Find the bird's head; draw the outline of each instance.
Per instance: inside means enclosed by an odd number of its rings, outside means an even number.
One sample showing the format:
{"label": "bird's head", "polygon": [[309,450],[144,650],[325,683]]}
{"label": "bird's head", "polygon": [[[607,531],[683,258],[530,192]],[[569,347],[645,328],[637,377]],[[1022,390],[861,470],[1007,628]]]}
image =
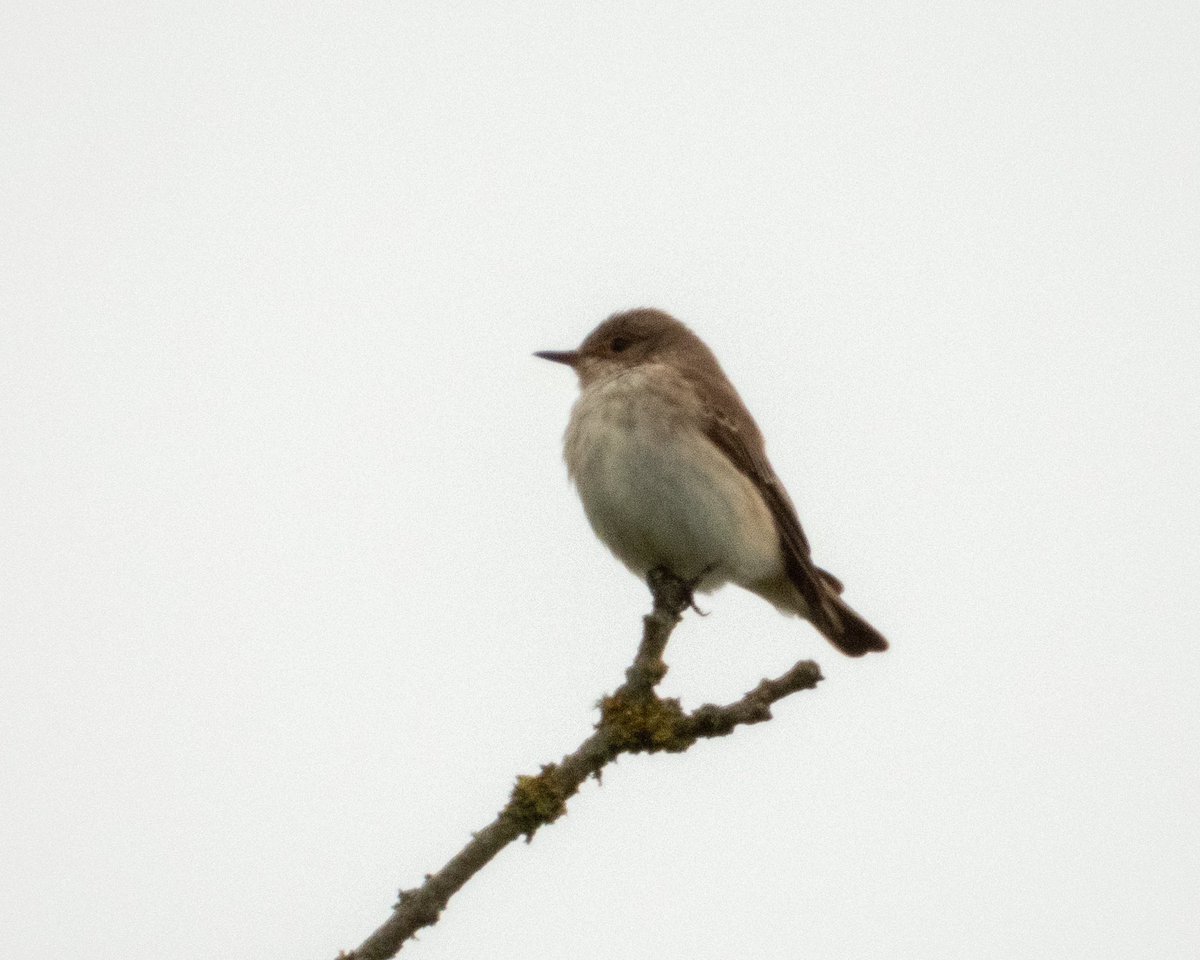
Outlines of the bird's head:
{"label": "bird's head", "polygon": [[611,316],[594,329],[576,350],[537,352],[535,356],[570,366],[577,372],[582,387],[643,364],[660,363],[684,369],[711,358],[711,354],[701,340],[682,323],[661,310],[650,308],[640,308]]}

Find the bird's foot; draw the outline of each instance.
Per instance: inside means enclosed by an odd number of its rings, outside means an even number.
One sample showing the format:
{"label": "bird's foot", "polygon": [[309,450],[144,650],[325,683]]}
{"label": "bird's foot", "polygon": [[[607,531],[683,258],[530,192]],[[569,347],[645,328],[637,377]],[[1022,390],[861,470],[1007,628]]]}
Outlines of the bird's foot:
{"label": "bird's foot", "polygon": [[709,615],[695,604],[694,591],[700,583],[714,568],[716,564],[709,564],[696,576],[686,579],[680,577],[665,566],[655,567],[647,573],[647,582],[657,606],[670,610],[676,616],[689,609],[694,610],[701,616]]}

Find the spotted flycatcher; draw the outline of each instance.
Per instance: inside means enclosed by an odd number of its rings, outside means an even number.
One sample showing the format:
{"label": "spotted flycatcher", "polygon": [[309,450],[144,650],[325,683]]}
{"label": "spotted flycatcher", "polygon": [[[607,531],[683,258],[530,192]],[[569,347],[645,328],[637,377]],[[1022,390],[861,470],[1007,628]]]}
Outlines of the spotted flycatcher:
{"label": "spotted flycatcher", "polygon": [[842,583],[815,565],[791,500],[768,461],[761,432],[709,348],[682,323],[658,309],[639,309],[611,316],[589,335],[577,350],[540,352],[536,355],[574,368],[582,386],[565,435],[565,461],[594,532],[629,569],[643,579],[653,570],[666,570],[706,593],[731,581],[771,602],[783,612],[808,619],[835,647],[851,657],[888,649],[887,640],[841,599]]}

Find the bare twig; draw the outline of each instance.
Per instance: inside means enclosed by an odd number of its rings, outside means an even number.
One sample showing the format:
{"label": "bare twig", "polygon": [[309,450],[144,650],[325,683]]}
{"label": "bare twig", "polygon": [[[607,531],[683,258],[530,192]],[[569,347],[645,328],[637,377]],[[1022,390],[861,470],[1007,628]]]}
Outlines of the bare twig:
{"label": "bare twig", "polygon": [[355,950],[339,954],[339,960],[384,960],[395,955],[418,930],[436,922],[451,896],[511,842],[523,835],[528,842],[540,827],[564,815],[567,801],[585,781],[622,753],[685,751],[699,739],[729,735],[738,725],[759,723],[771,718],[771,705],[796,691],[814,688],[822,678],[817,663],[802,660],[778,678],[765,680],[737,701],[723,706],[708,704],[686,714],[676,699],[661,699],[654,689],[668,671],[663,656],[670,634],[692,602],[690,585],[667,573],[656,570],[649,579],[654,604],[652,612],[645,616],[642,640],[622,686],[600,701],[601,716],[593,733],[574,751],[555,763],[544,765],[539,774],[519,776],[508,802],[491,823],[473,835],[471,841],[436,873],[427,875],[419,887],[402,891],[390,917]]}

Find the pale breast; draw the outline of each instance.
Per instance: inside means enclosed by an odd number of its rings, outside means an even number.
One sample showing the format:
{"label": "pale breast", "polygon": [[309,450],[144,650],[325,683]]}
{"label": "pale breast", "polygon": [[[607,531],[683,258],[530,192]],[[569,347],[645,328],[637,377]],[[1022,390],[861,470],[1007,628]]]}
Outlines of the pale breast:
{"label": "pale breast", "polygon": [[711,567],[699,589],[712,589],[729,580],[746,584],[777,576],[782,566],[777,532],[769,512],[754,486],[702,433],[699,401],[686,382],[667,367],[646,364],[587,387],[575,405],[565,439],[565,459],[588,518],[598,537],[638,576],[661,565],[684,577],[693,577]]}

